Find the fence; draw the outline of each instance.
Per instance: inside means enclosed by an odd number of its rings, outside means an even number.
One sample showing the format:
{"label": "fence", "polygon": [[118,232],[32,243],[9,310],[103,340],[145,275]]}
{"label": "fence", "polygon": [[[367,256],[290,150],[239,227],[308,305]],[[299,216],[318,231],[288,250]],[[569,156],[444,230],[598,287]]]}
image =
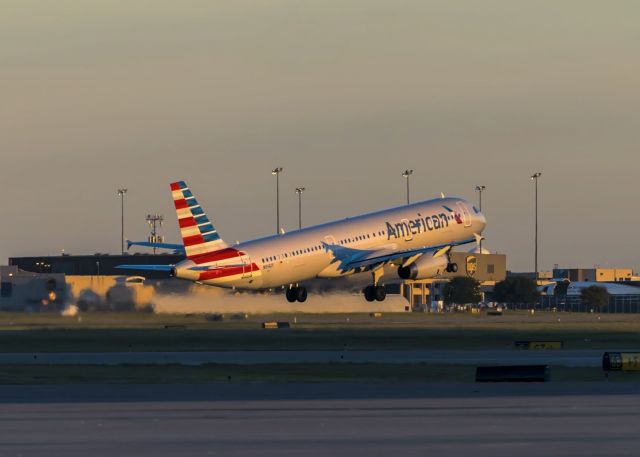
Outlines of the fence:
{"label": "fence", "polygon": [[526,304],[510,304],[509,307],[513,309],[530,309],[551,311],[572,312],[588,312],[613,313],[640,313],[640,294],[632,295],[611,295],[608,306],[597,309],[582,303],[580,295],[572,295],[542,296],[539,303],[534,305]]}

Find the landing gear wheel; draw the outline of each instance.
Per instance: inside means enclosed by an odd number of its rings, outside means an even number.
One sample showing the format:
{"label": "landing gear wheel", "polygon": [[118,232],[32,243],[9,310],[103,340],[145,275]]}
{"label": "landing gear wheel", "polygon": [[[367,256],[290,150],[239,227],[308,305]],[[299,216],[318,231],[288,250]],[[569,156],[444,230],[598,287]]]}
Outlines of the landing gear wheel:
{"label": "landing gear wheel", "polygon": [[446,270],[447,272],[452,273],[456,273],[458,270],[458,265],[455,263],[451,263],[447,265]]}
{"label": "landing gear wheel", "polygon": [[296,301],[297,299],[297,288],[287,288],[286,291],[286,297],[288,302],[292,303]]}
{"label": "landing gear wheel", "polygon": [[379,301],[380,302],[384,301],[386,297],[386,288],[383,286],[375,286],[374,289],[375,300]]}
{"label": "landing gear wheel", "polygon": [[296,300],[301,303],[306,301],[308,296],[307,291],[305,287],[301,286],[293,290],[296,290]]}
{"label": "landing gear wheel", "polygon": [[374,286],[366,286],[364,290],[364,294],[365,298],[368,302],[372,302],[376,300]]}

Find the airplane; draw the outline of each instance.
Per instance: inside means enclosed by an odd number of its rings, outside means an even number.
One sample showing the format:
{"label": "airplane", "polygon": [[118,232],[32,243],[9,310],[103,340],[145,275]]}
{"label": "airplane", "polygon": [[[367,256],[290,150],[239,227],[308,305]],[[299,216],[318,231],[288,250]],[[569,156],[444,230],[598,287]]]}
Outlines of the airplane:
{"label": "airplane", "polygon": [[481,241],[486,222],[484,215],[473,205],[464,199],[444,197],[384,210],[232,245],[225,243],[184,181],[178,181],[170,185],[181,234],[183,245],[141,242],[129,244],[172,249],[184,253],[187,258],[173,265],[118,265],[121,269],[169,272],[174,277],[208,285],[239,290],[264,290],[285,287],[288,302],[305,302],[308,294],[303,282],[316,278],[336,278],[369,271],[373,281],[363,290],[366,301],[384,301],[387,292],[381,281],[386,264],[396,266],[400,279],[427,279],[458,270],[458,266],[449,259],[453,247]]}

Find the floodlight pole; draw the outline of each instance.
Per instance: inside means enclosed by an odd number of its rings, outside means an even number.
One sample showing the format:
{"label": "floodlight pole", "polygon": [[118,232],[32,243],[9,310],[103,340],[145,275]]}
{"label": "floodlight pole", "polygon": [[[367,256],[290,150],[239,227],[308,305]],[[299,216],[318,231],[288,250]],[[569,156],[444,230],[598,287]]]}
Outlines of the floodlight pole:
{"label": "floodlight pole", "polygon": [[280,205],[279,200],[280,202],[279,193],[279,176],[283,169],[282,167],[277,167],[272,170],[272,175],[276,175],[276,217],[277,221],[276,234],[280,234]]}
{"label": "floodlight pole", "polygon": [[[475,188],[477,192],[478,190],[479,198],[479,210],[481,214],[482,212],[482,196],[483,192],[486,188],[486,186],[484,185],[479,185]],[[482,254],[483,253],[482,248],[482,239],[480,239],[479,246],[479,253]]]}
{"label": "floodlight pole", "polygon": [[297,187],[295,190],[298,196],[299,222],[299,231],[302,227],[302,193],[307,189],[304,187]]}
{"label": "floodlight pole", "polygon": [[124,237],[124,198],[127,193],[127,189],[125,188],[121,188],[117,190],[118,194],[121,198],[121,254],[124,255],[125,251],[124,246],[125,242]]}
{"label": "floodlight pole", "polygon": [[413,170],[407,169],[402,174],[403,178],[404,176],[406,180],[406,197],[407,205],[411,204],[410,203],[410,177],[413,173]]}
{"label": "floodlight pole", "polygon": [[536,172],[531,176],[531,180],[535,182],[535,257],[535,280],[537,284],[539,278],[538,261],[538,208],[538,179],[542,176],[542,172]]}

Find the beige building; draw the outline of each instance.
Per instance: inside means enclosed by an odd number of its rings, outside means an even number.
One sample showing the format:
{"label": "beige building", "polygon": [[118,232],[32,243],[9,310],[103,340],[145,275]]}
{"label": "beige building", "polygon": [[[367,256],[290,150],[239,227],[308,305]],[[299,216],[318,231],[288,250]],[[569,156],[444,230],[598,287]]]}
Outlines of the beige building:
{"label": "beige building", "polygon": [[630,268],[593,268],[589,269],[579,268],[573,269],[554,269],[554,278],[559,279],[568,279],[572,282],[618,282],[631,281],[635,278],[633,270]]}

